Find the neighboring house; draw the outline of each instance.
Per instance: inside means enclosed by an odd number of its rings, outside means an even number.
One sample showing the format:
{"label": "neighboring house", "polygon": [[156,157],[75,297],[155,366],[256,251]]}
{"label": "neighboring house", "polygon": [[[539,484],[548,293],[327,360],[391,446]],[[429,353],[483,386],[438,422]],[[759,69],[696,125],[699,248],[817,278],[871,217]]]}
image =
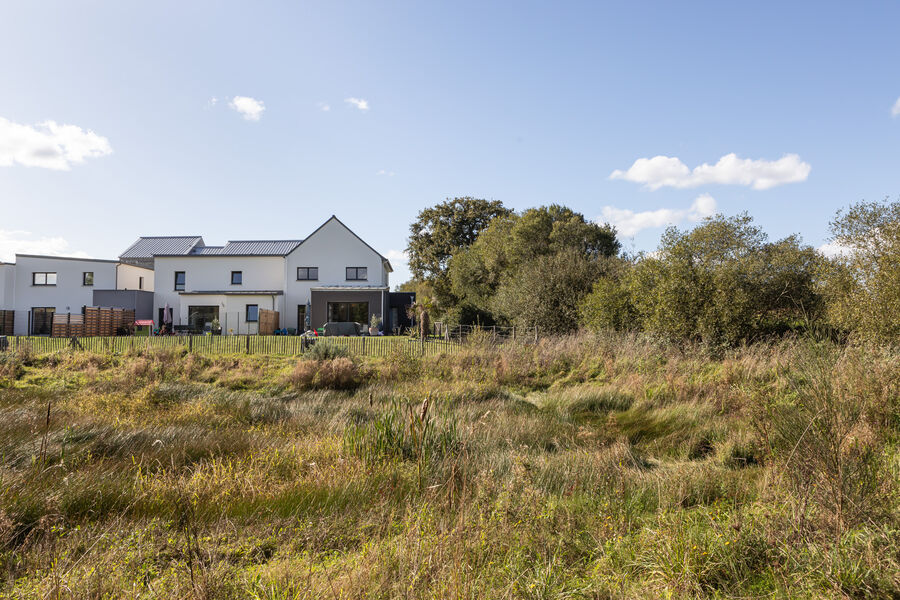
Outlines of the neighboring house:
{"label": "neighboring house", "polygon": [[315,329],[329,322],[369,323],[373,316],[382,321],[385,333],[406,325],[405,307],[410,301],[405,295],[389,293],[390,262],[333,216],[304,239],[231,241],[223,246],[206,246],[201,236],[141,237],[121,254],[118,261],[18,254],[14,265],[0,262],[0,310],[14,310],[14,330],[17,335],[49,335],[54,313],[80,313],[85,306],[106,306],[135,309],[136,319],[151,319],[162,325],[166,305],[172,309],[173,324],[199,332],[217,319],[224,333],[258,333],[260,309],[279,311],[279,327],[305,330],[307,321]]}
{"label": "neighboring house", "polygon": [[[257,333],[260,308],[280,312],[280,327],[304,329],[307,305],[311,307],[310,327],[320,327],[326,322],[369,322],[373,314],[380,319],[388,312],[390,263],[334,216],[303,240],[269,240],[231,241],[223,246],[204,246],[201,237],[189,248],[179,247],[176,252],[159,252],[154,255],[155,287],[154,314],[158,323],[162,321],[165,305],[173,309],[173,324],[198,330],[217,319],[224,333]],[[390,325],[386,323],[385,331],[390,331]]]}
{"label": "neighboring house", "polygon": [[50,333],[54,312],[80,313],[83,307],[93,305],[94,289],[116,289],[116,261],[65,257],[16,254],[13,308],[15,312],[15,334],[20,335],[44,335]]}

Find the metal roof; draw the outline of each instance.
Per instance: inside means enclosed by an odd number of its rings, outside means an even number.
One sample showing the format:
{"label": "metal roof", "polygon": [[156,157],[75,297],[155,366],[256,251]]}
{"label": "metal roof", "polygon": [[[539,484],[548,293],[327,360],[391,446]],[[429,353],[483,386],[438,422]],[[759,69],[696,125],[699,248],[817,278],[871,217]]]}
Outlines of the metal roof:
{"label": "metal roof", "polygon": [[201,236],[162,236],[160,237],[141,237],[120,255],[121,259],[129,259],[151,258],[157,255],[183,255],[188,253],[197,245],[203,245],[203,240]]}
{"label": "metal roof", "polygon": [[221,253],[223,246],[197,246],[190,251],[189,255],[216,255]]}
{"label": "metal roof", "polygon": [[262,256],[285,256],[295,249],[303,240],[249,240],[247,241],[230,241],[216,254],[223,255]]}

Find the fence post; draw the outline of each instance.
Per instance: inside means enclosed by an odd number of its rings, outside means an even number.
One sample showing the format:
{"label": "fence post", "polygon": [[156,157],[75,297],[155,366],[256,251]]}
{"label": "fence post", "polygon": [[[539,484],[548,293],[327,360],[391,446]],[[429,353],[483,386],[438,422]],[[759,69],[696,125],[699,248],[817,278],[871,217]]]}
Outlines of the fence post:
{"label": "fence post", "polygon": [[249,354],[250,352],[250,337],[249,332],[246,337],[246,354]]}
{"label": "fence post", "polygon": [[192,352],[193,350],[193,335],[189,335],[189,349],[188,347],[189,352]]}
{"label": "fence post", "polygon": [[538,341],[538,327],[536,324],[534,330],[534,340],[536,344]]}

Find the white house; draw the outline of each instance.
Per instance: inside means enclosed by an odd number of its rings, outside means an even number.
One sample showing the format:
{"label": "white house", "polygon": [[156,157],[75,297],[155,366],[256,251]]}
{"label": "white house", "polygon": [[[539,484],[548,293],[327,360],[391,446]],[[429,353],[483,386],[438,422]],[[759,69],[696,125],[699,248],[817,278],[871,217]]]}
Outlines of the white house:
{"label": "white house", "polygon": [[83,306],[93,306],[93,294],[95,289],[116,289],[116,266],[118,261],[110,260],[16,254],[13,308],[15,312],[15,335],[39,334],[49,334],[54,312],[80,313]]}
{"label": "white house", "polygon": [[280,327],[305,329],[307,305],[310,307],[310,327],[318,327],[327,322],[368,322],[373,315],[381,320],[388,312],[390,262],[333,216],[305,239],[230,241],[223,246],[206,246],[199,236],[171,251],[154,252],[154,317],[161,323],[166,305],[173,310],[173,324],[197,330],[216,319],[225,333],[256,333],[260,309],[276,310],[281,314]]}
{"label": "white house", "polygon": [[408,294],[389,294],[390,262],[333,216],[304,239],[231,241],[223,246],[207,246],[200,236],[141,237],[120,255],[119,260],[106,260],[18,254],[15,264],[0,263],[0,311],[13,311],[16,335],[49,335],[54,312],[80,313],[84,306],[110,306],[135,309],[136,318],[153,318],[159,326],[164,320],[164,308],[171,307],[172,324],[200,331],[217,319],[224,333],[257,333],[261,308],[280,312],[279,327],[300,330],[319,327],[328,322],[368,323],[374,317],[383,321],[384,332],[404,324],[405,308],[411,300]]}

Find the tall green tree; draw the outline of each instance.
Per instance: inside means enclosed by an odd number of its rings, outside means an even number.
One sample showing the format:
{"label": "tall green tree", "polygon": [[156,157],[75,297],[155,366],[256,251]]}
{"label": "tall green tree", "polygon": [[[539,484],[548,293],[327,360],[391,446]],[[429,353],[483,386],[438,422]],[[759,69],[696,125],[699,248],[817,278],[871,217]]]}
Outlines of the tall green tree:
{"label": "tall green tree", "polygon": [[470,246],[495,218],[505,216],[512,212],[499,201],[491,201],[469,197],[457,197],[422,210],[411,225],[407,249],[409,257],[409,266],[414,278],[429,284],[440,308],[445,308],[455,302],[451,292],[449,278],[447,274],[448,263],[451,257]]}
{"label": "tall green tree", "polygon": [[846,331],[854,331],[861,336],[895,343],[900,335],[900,202],[885,200],[881,202],[864,202],[853,205],[845,212],[839,212],[831,224],[832,240],[841,250],[829,266],[824,289],[827,300],[827,310],[830,322]]}
{"label": "tall green tree", "polygon": [[[707,342],[731,344],[809,324],[820,316],[822,303],[818,290],[818,280],[822,259],[816,251],[793,236],[774,242],[745,214],[730,218],[715,216],[689,232],[670,227],[663,236],[658,250],[652,255],[639,257],[634,266],[608,281],[599,281],[581,306],[583,323],[594,327],[638,325],[642,328],[675,340],[702,340]],[[598,314],[598,310],[615,311],[608,315]]]}
{"label": "tall green tree", "polygon": [[[542,261],[538,266],[539,259],[559,255],[581,258],[588,262],[615,255],[620,247],[613,227],[587,221],[583,215],[563,206],[551,205],[526,210],[520,214],[514,213],[494,219],[472,245],[453,256],[449,263],[449,276],[452,292],[460,309],[456,315],[462,323],[473,314],[483,323],[512,322],[534,325],[535,310],[523,308],[530,303],[544,303],[549,297],[537,293],[538,287],[534,278],[525,285],[524,281],[553,261]],[[573,288],[565,299],[580,301],[582,295],[580,285]],[[601,268],[596,266],[587,280],[588,290]],[[497,295],[501,287],[504,291],[502,299]],[[578,320],[571,319],[573,328]]]}

